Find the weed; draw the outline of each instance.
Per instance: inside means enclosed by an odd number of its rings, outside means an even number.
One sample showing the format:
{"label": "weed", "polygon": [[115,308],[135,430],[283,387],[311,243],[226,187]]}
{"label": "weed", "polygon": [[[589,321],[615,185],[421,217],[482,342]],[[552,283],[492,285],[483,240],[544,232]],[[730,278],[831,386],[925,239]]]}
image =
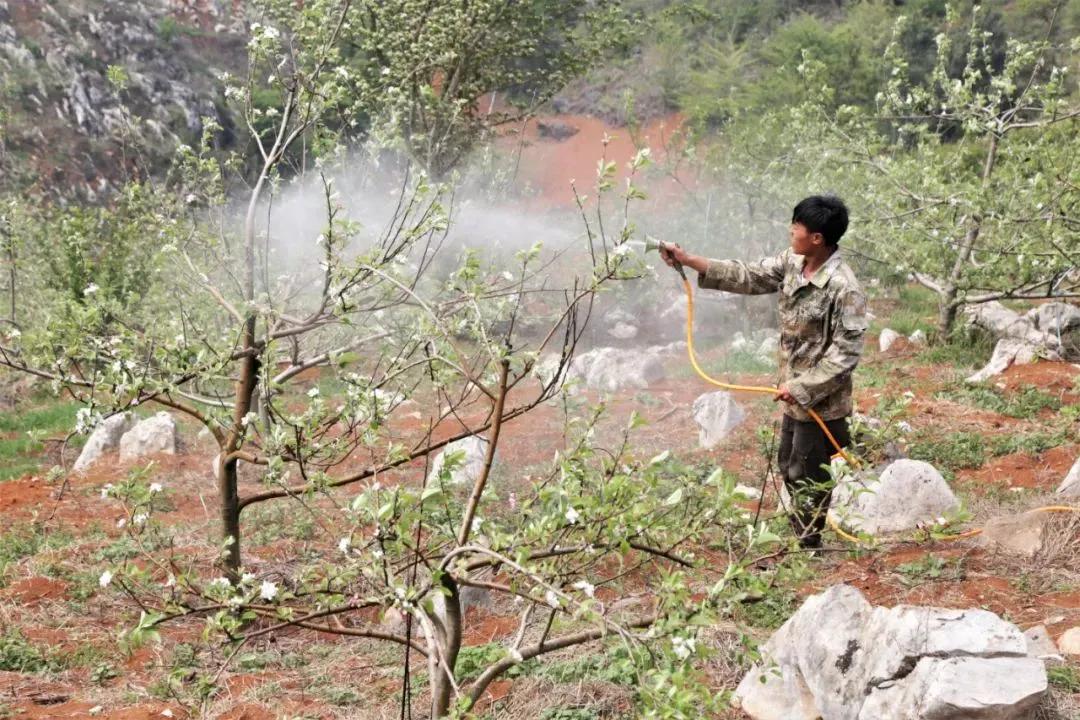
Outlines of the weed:
{"label": "weed", "polygon": [[986,444],[982,435],[978,433],[962,432],[951,433],[943,436],[929,431],[922,431],[909,444],[909,456],[913,459],[929,462],[939,469],[951,471],[981,467],[985,461],[987,454]]}
{"label": "weed", "polygon": [[934,366],[949,366],[961,369],[969,369],[973,370],[982,366],[991,358],[994,340],[987,334],[966,327],[955,332],[948,342],[931,346],[922,351],[918,357],[919,363]]}
{"label": "weed", "polygon": [[1050,684],[1066,692],[1073,693],[1080,693],[1080,669],[1073,666],[1065,665],[1053,666],[1047,668],[1047,678]]}
{"label": "weed", "polygon": [[318,695],[323,699],[333,705],[340,706],[352,705],[358,703],[362,698],[360,694],[351,688],[338,686],[329,686],[319,690]]}
{"label": "weed", "polygon": [[598,720],[598,715],[592,710],[587,708],[571,707],[555,707],[553,708],[546,708],[539,716],[539,720]]}
{"label": "weed", "polygon": [[948,559],[927,553],[921,560],[905,563],[897,566],[894,570],[902,576],[901,583],[909,587],[941,579],[956,580],[962,579],[964,572],[962,558]]}
{"label": "weed", "polygon": [[[508,652],[500,643],[489,643],[482,645],[462,648],[459,653],[455,667],[455,676],[463,681],[477,677],[489,666],[504,658]],[[531,660],[513,666],[504,673],[505,677],[512,678],[526,675],[538,666],[537,661]]]}
{"label": "weed", "polygon": [[25,558],[34,556],[43,551],[61,549],[70,545],[74,540],[73,536],[69,533],[58,531],[47,533],[39,526],[16,526],[0,536],[0,587],[6,586],[8,569],[14,563]]}
{"label": "weed", "polygon": [[30,643],[26,639],[18,630],[10,629],[4,635],[0,635],[0,671],[27,673],[42,671],[50,668],[49,658],[39,649]]}
{"label": "weed", "polygon": [[1053,432],[1036,432],[1021,434],[1008,434],[996,437],[992,442],[990,447],[991,453],[995,456],[1007,455],[1022,452],[1030,454],[1037,454],[1070,442],[1068,429],[1064,428]]}
{"label": "weed", "polygon": [[91,682],[102,686],[110,680],[119,676],[119,671],[111,663],[103,662],[95,666],[92,670],[90,676]]}
{"label": "weed", "polygon": [[544,667],[539,671],[540,675],[556,683],[565,684],[575,683],[587,680],[608,682],[625,686],[634,686],[638,681],[637,667],[645,660],[642,650],[630,650],[620,644],[598,654],[580,656],[568,661],[553,663]]}
{"label": "weed", "polygon": [[[75,425],[75,416],[79,406],[72,402],[65,402],[52,398],[33,397],[0,414],[0,432],[16,436],[0,438],[0,480],[5,480],[37,471],[40,467],[40,456],[44,449],[41,438],[51,435],[65,434]],[[82,438],[73,438],[72,445],[77,446],[82,442]]]}
{"label": "weed", "polygon": [[1032,418],[1045,409],[1057,410],[1062,407],[1059,399],[1030,385],[1024,386],[1019,392],[1006,394],[996,388],[980,385],[961,384],[938,393],[937,397],[950,400],[1016,418]]}

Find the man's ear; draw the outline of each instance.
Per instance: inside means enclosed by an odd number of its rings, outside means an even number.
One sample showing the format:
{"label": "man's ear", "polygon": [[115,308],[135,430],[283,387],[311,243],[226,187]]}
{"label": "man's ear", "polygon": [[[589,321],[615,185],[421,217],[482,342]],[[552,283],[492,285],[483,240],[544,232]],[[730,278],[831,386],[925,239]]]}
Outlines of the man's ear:
{"label": "man's ear", "polygon": [[822,246],[825,244],[825,240],[823,234],[819,232],[813,232],[810,236],[811,243],[816,246]]}

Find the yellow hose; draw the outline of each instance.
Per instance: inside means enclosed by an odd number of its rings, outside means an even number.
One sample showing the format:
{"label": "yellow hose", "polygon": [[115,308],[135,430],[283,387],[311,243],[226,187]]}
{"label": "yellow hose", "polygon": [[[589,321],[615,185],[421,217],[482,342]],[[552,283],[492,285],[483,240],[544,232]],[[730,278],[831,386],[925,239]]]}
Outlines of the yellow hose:
{"label": "yellow hose", "polygon": [[[687,299],[687,309],[686,332],[688,354],[690,362],[697,374],[708,383],[728,390],[763,393],[775,395],[779,388],[766,386],[751,386],[726,383],[711,377],[700,367],[695,354],[693,340],[693,327],[694,307],[693,292],[689,281],[684,275],[682,279]],[[816,422],[839,455],[852,467],[860,467],[858,461],[844,450],[829,430],[822,418],[812,409],[804,408],[811,418]],[[854,543],[861,543],[859,538],[844,531],[842,527],[828,516],[826,522],[833,531],[842,538]],[[1031,512],[1080,512],[1080,508],[1063,505],[1054,505],[1037,508]],[[984,532],[981,527],[961,533],[941,538],[942,540],[953,541],[976,536]]]}

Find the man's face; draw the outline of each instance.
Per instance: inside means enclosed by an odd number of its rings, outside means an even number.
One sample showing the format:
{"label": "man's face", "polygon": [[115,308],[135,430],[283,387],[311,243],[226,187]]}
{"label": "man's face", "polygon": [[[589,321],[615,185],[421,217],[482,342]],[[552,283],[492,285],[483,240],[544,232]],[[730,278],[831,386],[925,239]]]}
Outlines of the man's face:
{"label": "man's face", "polygon": [[815,249],[823,245],[824,241],[823,237],[821,233],[812,233],[801,223],[795,222],[790,225],[790,234],[791,248],[794,253],[800,255],[807,255]]}

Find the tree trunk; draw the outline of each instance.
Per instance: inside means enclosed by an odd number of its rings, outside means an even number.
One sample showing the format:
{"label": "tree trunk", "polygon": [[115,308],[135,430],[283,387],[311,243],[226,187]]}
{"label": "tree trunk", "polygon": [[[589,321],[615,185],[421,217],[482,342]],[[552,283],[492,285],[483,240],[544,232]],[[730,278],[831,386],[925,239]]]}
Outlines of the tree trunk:
{"label": "tree trunk", "polygon": [[431,715],[433,719],[448,717],[453,696],[453,687],[446,672],[453,674],[461,644],[462,632],[461,604],[457,583],[447,575],[443,581],[444,587],[449,591],[449,595],[435,594],[433,618],[437,635],[436,643],[443,650],[446,666],[437,657],[431,667]]}
{"label": "tree trunk", "polygon": [[240,510],[237,486],[237,459],[232,459],[218,464],[218,485],[223,541],[230,541],[222,559],[227,576],[232,580],[238,580],[241,562],[240,545]]}
{"label": "tree trunk", "polygon": [[939,298],[939,311],[938,326],[940,337],[940,341],[946,341],[951,334],[960,306],[956,299],[957,291],[953,288],[945,291]]}

